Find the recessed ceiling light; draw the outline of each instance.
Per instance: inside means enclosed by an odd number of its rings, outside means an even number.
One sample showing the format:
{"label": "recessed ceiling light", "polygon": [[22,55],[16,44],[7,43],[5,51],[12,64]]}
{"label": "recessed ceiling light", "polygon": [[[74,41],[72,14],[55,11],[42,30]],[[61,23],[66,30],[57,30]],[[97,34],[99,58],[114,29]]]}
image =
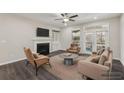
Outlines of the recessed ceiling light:
{"label": "recessed ceiling light", "polygon": [[98,17],[94,17],[95,21],[97,18]]}

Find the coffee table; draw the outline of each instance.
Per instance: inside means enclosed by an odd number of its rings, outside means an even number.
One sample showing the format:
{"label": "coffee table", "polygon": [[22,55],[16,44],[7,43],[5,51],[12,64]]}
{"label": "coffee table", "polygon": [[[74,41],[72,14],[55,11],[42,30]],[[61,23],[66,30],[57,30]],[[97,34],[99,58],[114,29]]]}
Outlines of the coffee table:
{"label": "coffee table", "polygon": [[78,57],[78,55],[73,53],[62,53],[64,54],[60,54],[59,56],[64,59],[64,64],[67,65],[73,65]]}

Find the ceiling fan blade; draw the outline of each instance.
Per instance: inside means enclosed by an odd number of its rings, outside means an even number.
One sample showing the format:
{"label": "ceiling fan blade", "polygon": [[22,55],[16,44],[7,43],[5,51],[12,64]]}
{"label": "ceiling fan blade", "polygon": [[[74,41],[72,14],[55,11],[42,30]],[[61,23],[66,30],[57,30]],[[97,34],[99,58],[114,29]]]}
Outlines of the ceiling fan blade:
{"label": "ceiling fan blade", "polygon": [[64,14],[62,14],[60,15],[64,17]]}
{"label": "ceiling fan blade", "polygon": [[68,13],[63,13],[66,15],[68,15]]}
{"label": "ceiling fan blade", "polygon": [[74,21],[76,20],[70,19],[68,20],[70,21]]}
{"label": "ceiling fan blade", "polygon": [[61,18],[59,19],[54,19],[57,20],[64,20]]}
{"label": "ceiling fan blade", "polygon": [[65,23],[63,20],[62,23]]}
{"label": "ceiling fan blade", "polygon": [[68,17],[70,18],[79,17],[77,16],[79,15],[74,15],[72,16]]}

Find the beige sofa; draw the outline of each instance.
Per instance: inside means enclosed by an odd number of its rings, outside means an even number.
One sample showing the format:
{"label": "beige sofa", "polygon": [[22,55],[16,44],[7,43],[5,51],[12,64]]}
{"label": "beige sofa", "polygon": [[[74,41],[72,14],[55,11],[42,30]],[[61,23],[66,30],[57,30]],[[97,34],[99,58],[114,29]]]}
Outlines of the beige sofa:
{"label": "beige sofa", "polygon": [[84,79],[85,76],[85,79],[88,77],[92,79],[99,80],[103,80],[110,79],[110,75],[112,67],[112,51],[111,51],[108,49],[106,49],[106,51],[105,49],[101,55],[95,54],[92,55],[85,60],[79,60],[78,65],[78,70],[82,75]]}

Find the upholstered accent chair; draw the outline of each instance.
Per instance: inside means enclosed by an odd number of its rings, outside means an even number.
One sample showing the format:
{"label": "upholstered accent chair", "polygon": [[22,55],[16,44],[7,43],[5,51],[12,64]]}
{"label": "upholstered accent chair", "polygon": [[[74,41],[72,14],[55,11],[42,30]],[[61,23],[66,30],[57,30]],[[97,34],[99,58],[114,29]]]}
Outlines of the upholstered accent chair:
{"label": "upholstered accent chair", "polygon": [[102,54],[98,54],[100,55],[96,54],[94,56],[94,54],[90,56],[85,60],[79,60],[78,63],[78,71],[82,74],[83,78],[87,79],[86,78],[88,77],[92,79],[99,80],[103,80],[110,79],[110,77],[112,66],[112,51],[107,49],[105,49]]}
{"label": "upholstered accent chair", "polygon": [[67,49],[67,52],[74,53],[79,53],[80,52],[80,48],[78,44],[74,43],[73,43],[69,46],[71,47]]}
{"label": "upholstered accent chair", "polygon": [[32,53],[31,49],[29,48],[25,48],[24,46],[24,51],[27,58],[28,62],[29,63],[33,65],[34,68],[35,66],[36,74],[37,77],[38,68],[39,70],[40,66],[44,65],[42,64],[47,64],[47,62],[50,66],[51,67],[50,63],[49,62],[49,57],[42,55],[40,55],[36,53]]}

